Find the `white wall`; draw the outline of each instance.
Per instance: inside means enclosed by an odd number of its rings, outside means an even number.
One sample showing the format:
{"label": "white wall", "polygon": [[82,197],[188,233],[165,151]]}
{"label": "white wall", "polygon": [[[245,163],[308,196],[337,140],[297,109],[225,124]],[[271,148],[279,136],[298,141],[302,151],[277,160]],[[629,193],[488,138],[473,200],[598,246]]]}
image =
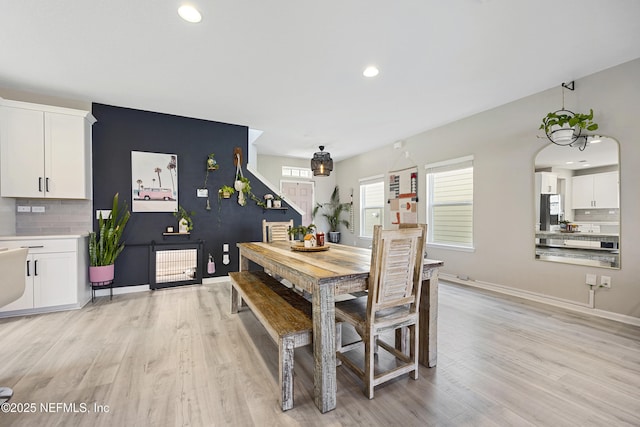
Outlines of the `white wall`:
{"label": "white wall", "polygon": [[[425,202],[425,164],[474,154],[474,233],[475,251],[471,253],[437,248],[428,249],[429,257],[443,260],[445,273],[467,275],[472,279],[510,287],[584,304],[588,303],[588,288],[585,284],[585,273],[612,276],[612,289],[597,291],[595,305],[598,309],[640,318],[640,220],[640,197],[636,186],[640,183],[640,146],[638,126],[640,94],[640,59],[576,80],[576,91],[567,93],[565,105],[570,110],[584,111],[593,108],[602,134],[612,136],[620,142],[621,158],[621,270],[615,270],[538,261],[534,260],[534,159],[537,152],[548,140],[537,137],[543,134],[538,129],[541,118],[549,112],[560,108],[562,102],[560,84],[555,88],[435,129],[405,139],[405,147],[395,151],[391,140],[388,146],[338,163],[335,168],[337,183],[342,188],[359,188],[357,179],[398,169],[396,164],[403,151],[409,151],[411,160],[419,165],[420,182],[419,222],[426,222]],[[352,235],[344,237],[363,246],[369,244]]]}

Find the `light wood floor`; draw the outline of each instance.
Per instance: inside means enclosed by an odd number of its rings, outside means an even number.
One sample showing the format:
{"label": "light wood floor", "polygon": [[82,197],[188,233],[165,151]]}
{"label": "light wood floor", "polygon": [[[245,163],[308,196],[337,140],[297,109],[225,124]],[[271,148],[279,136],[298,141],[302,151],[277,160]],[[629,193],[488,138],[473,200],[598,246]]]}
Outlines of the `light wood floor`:
{"label": "light wood floor", "polygon": [[[440,302],[438,367],[431,369],[421,367],[419,381],[403,377],[377,388],[375,400],[369,400],[362,395],[359,382],[345,367],[338,367],[338,409],[321,415],[312,402],[312,356],[309,348],[296,349],[295,408],[282,414],[277,404],[277,349],[249,311],[229,315],[229,290],[226,284],[184,287],[144,293],[102,297],[82,310],[0,320],[0,384],[15,388],[14,404],[36,403],[36,413],[0,414],[0,426],[345,426],[366,425],[397,426],[640,426],[640,328],[575,314],[477,290],[441,283]],[[70,413],[56,404],[66,403],[91,412]],[[40,403],[50,403],[58,413],[43,412]],[[94,403],[109,410],[95,414]]]}

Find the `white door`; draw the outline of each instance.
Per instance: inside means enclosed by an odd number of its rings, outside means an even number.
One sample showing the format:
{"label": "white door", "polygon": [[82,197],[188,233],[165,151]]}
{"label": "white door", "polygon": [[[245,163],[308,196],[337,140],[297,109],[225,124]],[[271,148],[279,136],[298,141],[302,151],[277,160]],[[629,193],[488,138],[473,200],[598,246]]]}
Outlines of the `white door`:
{"label": "white door", "polygon": [[281,181],[281,194],[283,194],[286,200],[295,204],[303,210],[302,221],[302,225],[310,225],[313,221],[312,214],[313,210],[314,194],[314,182],[296,181]]}

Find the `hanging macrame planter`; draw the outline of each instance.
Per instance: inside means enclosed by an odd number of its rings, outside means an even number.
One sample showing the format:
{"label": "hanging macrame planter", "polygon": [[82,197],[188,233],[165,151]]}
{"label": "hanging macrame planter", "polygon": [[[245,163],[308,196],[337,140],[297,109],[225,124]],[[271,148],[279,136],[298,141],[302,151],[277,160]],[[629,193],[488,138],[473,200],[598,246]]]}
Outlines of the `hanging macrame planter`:
{"label": "hanging macrame planter", "polygon": [[236,179],[234,183],[234,187],[238,195],[238,204],[241,206],[246,206],[245,188],[248,183],[248,179],[244,178],[241,166],[241,159],[239,154],[236,154],[237,159],[236,174]]}

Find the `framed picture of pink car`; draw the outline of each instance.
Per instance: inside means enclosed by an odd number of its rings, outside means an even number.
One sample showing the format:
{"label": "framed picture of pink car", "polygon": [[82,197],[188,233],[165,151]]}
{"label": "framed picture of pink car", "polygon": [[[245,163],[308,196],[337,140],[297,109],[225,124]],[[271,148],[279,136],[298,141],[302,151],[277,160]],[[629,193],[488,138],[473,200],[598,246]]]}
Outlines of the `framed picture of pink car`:
{"label": "framed picture of pink car", "polygon": [[132,212],[176,212],[178,205],[178,170],[177,155],[172,154],[132,151],[131,156],[132,186]]}

